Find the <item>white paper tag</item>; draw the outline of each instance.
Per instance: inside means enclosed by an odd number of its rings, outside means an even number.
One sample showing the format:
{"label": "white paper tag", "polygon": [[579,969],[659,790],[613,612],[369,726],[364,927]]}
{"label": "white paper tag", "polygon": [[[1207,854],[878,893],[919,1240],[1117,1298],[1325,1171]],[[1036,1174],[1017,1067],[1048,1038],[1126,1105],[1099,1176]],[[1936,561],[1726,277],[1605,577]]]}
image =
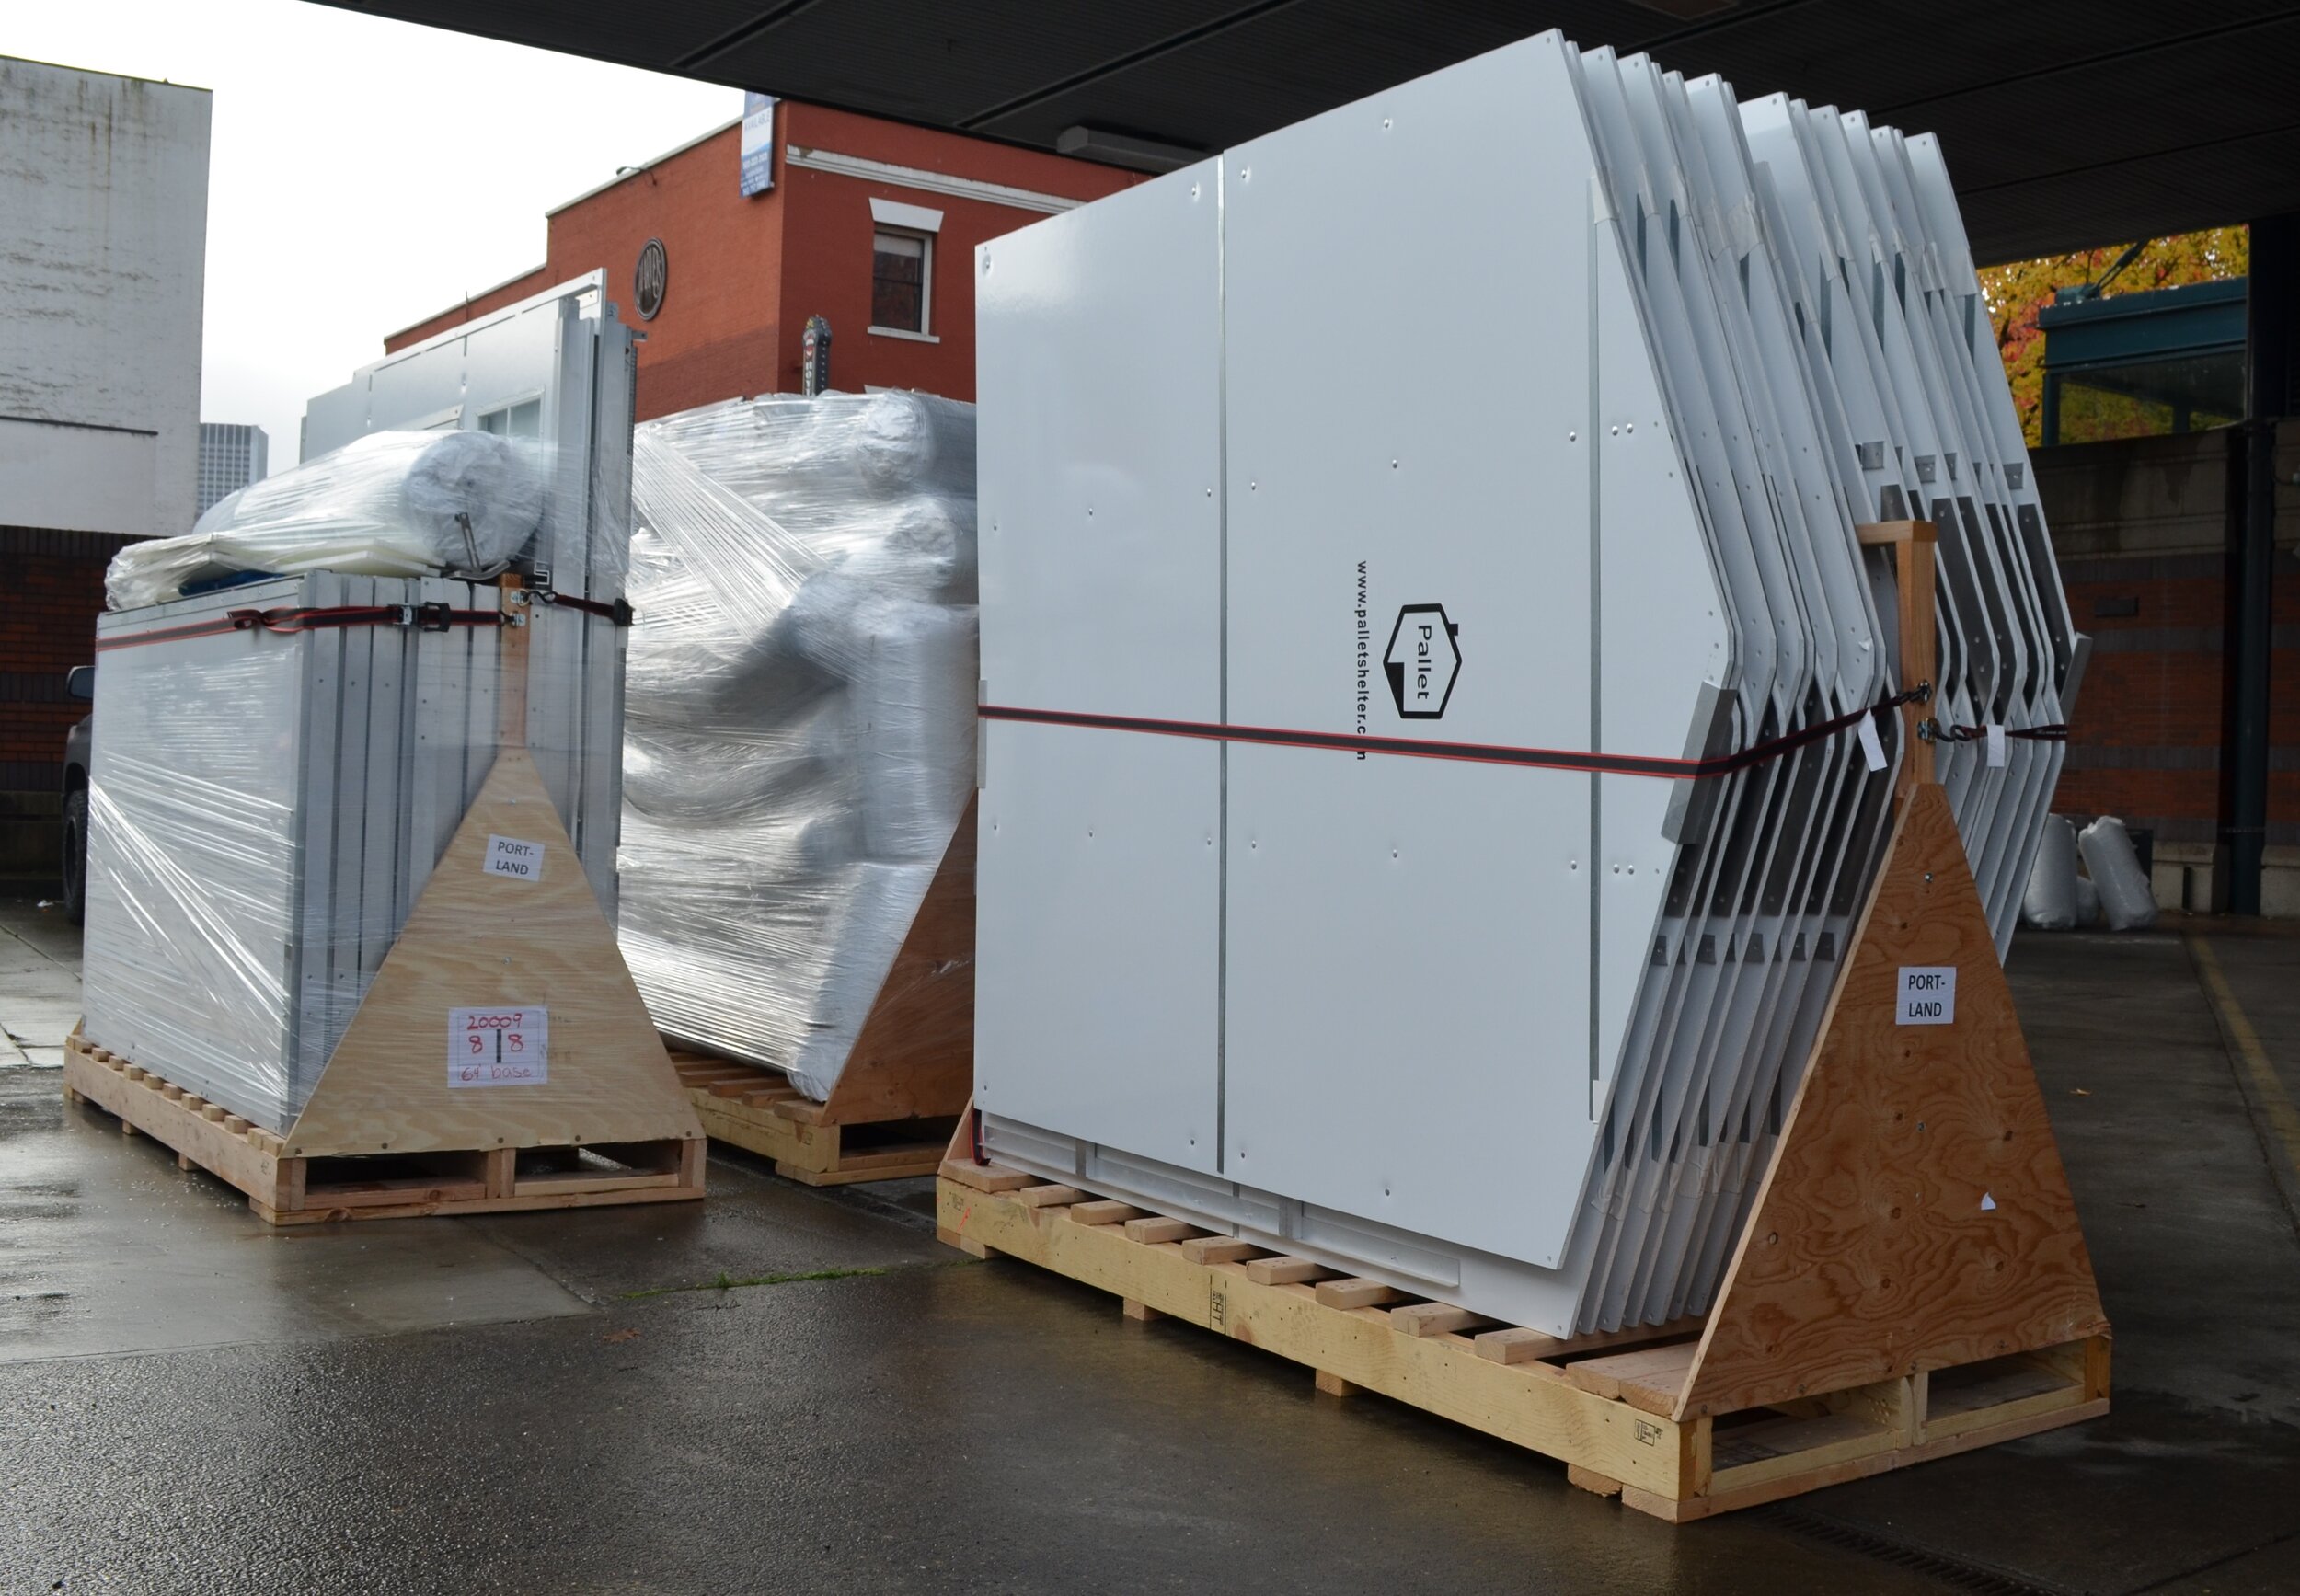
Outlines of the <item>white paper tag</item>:
{"label": "white paper tag", "polygon": [[1899,970],[1899,989],[1895,1025],[1952,1025],[1955,1019],[1956,967],[1901,967]]}
{"label": "white paper tag", "polygon": [[1858,725],[1858,738],[1868,769],[1872,772],[1883,770],[1888,763],[1877,728],[1875,715],[1864,715]]}
{"label": "white paper tag", "polygon": [[510,877],[524,880],[540,880],[543,872],[545,845],[539,843],[490,834],[483,861],[483,873]]}
{"label": "white paper tag", "polygon": [[2007,738],[2005,727],[2000,724],[1990,723],[1986,728],[1986,765],[1991,768],[2001,768],[2007,764]]}
{"label": "white paper tag", "polygon": [[451,1087],[496,1086],[547,1083],[547,1009],[541,1007],[450,1008],[449,1012],[448,1081]]}

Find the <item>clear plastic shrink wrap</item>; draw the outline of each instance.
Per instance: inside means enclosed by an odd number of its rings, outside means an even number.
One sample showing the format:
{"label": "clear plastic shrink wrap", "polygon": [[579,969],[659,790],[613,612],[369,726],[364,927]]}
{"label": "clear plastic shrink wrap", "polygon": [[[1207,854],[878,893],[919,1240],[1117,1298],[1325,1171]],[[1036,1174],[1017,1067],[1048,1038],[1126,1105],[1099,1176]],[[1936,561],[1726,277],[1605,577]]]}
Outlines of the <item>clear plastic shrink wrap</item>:
{"label": "clear plastic shrink wrap", "polygon": [[545,487],[534,447],[479,431],[375,431],[319,458],[251,484],[211,506],[188,536],[129,545],[113,559],[107,579],[109,603],[116,611],[166,602],[202,584],[219,585],[247,572],[290,575],[313,570],[385,576],[492,575],[518,554],[536,529],[544,511]]}
{"label": "clear plastic shrink wrap", "polygon": [[629,594],[638,616],[629,645],[620,933],[625,955],[657,1022],[674,1038],[786,1070],[807,1095],[829,1095],[939,866],[972,787],[976,661],[973,408],[913,394],[772,397],[712,406],[642,425],[635,454],[636,522]]}

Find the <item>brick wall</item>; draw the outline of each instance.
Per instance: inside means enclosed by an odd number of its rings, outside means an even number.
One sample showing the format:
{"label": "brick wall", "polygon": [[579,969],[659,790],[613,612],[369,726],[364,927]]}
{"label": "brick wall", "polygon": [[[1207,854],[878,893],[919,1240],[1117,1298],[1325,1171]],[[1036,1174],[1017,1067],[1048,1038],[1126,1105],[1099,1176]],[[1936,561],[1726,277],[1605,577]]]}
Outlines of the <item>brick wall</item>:
{"label": "brick wall", "polygon": [[[2167,841],[2209,843],[2217,840],[2228,800],[2223,772],[2232,706],[2228,656],[2230,433],[2216,432],[2071,446],[2035,453],[2036,474],[2076,626],[2092,637],[2094,651],[2072,719],[2067,759],[2053,807],[2076,816],[2111,812]],[[2275,649],[2272,658],[2269,843],[2300,845],[2300,424],[2286,423],[2278,441],[2278,546],[2274,565]]]}
{"label": "brick wall", "polygon": [[[778,107],[773,189],[758,196],[739,193],[740,128],[732,125],[550,213],[546,265],[385,339],[390,353],[563,281],[604,269],[611,300],[645,339],[638,350],[637,418],[643,420],[724,399],[799,388],[802,331],[810,316],[825,315],[833,325],[832,385],[850,393],[870,386],[909,387],[966,400],[973,396],[972,255],[976,245],[1043,218],[1041,212],[888,181],[790,166],[789,146],[1086,201],[1142,182],[1143,177],[1102,165],[788,101]],[[932,342],[869,334],[874,195],[943,212],[933,258]],[[664,304],[654,320],[638,320],[632,280],[640,247],[651,237],[662,241],[668,267]]]}
{"label": "brick wall", "polygon": [[6,603],[0,605],[0,877],[51,878],[55,868],[59,833],[53,817],[62,775],[66,733],[87,711],[86,704],[67,695],[64,674],[75,666],[92,663],[95,622],[104,606],[103,576],[109,558],[130,538],[51,530],[0,527],[0,567],[9,573]]}

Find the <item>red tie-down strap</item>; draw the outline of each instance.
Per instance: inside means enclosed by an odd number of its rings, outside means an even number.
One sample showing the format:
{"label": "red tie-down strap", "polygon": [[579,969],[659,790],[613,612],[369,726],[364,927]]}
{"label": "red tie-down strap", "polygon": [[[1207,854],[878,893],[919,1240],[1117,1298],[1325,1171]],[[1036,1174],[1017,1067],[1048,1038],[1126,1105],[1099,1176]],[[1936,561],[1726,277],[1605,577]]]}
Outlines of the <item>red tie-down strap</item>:
{"label": "red tie-down strap", "polygon": [[1587,774],[1635,775],[1678,780],[1714,778],[1743,771],[1857,726],[1866,718],[1884,715],[1903,705],[1929,700],[1930,683],[1880,699],[1877,703],[1723,755],[1697,759],[1616,754],[1563,750],[1369,736],[993,706],[981,706],[977,714],[983,719],[1117,730],[1269,746],[1294,747],[1551,769]]}

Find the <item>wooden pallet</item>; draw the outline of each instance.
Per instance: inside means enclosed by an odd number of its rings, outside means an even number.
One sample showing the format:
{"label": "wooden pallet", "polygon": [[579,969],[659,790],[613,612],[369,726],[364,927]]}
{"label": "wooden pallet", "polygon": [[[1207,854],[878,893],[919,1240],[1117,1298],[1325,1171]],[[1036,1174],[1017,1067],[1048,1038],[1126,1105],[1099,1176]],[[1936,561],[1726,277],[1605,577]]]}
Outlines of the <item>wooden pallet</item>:
{"label": "wooden pallet", "polygon": [[1371,1390],[1566,1463],[1571,1482],[1670,1521],[1686,1521],[2089,1418],[2107,1411],[2109,1338],[2098,1334],[2040,1350],[1928,1370],[1738,1410],[1674,1417],[1706,1327],[1703,1320],[1564,1340],[1492,1321],[1146,1211],[1008,1169],[955,1157],[942,1166],[937,1215],[942,1239],[977,1257],[1009,1256],[1114,1293],[1129,1319],[1179,1318],[1311,1367],[1317,1390],[1340,1396]]}
{"label": "wooden pallet", "polygon": [[672,1061],[707,1135],[774,1161],[776,1174],[810,1186],[823,1186],[932,1175],[937,1169],[955,1122],[955,1115],[847,1122],[826,1116],[835,1111],[801,1095],[780,1072],[673,1046]]}
{"label": "wooden pallet", "polygon": [[123,1135],[141,1133],[176,1152],[178,1168],[201,1167],[245,1193],[257,1215],[276,1226],[344,1220],[468,1214],[702,1199],[705,1141],[691,1137],[600,1146],[498,1147],[339,1156],[295,1156],[282,1138],[75,1036],[67,1039],[63,1084],[67,1100],[93,1103],[119,1119]]}

